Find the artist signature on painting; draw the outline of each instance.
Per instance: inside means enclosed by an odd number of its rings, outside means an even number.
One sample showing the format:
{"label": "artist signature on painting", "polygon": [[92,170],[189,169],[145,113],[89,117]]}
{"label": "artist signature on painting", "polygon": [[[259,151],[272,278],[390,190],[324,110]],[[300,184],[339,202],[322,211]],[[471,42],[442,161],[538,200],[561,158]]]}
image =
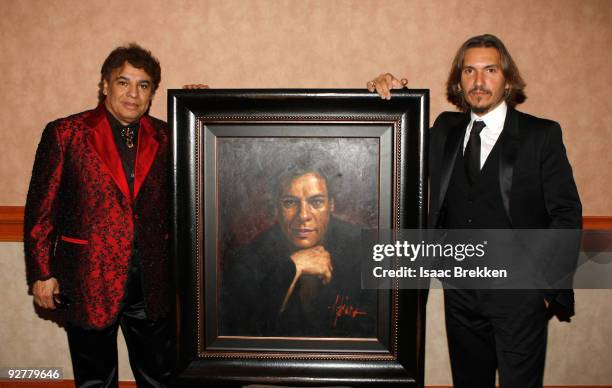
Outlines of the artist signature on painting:
{"label": "artist signature on painting", "polygon": [[334,319],[332,327],[335,328],[339,319],[342,317],[348,317],[353,319],[359,316],[364,316],[368,314],[364,311],[360,310],[350,304],[350,299],[348,296],[336,295],[335,303],[331,306],[328,306],[328,308],[333,310],[335,319]]}

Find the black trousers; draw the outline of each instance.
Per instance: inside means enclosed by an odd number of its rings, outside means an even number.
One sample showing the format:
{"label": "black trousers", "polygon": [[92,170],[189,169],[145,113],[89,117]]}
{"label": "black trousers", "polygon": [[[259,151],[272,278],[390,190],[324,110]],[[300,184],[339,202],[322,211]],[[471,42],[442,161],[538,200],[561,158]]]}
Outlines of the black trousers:
{"label": "black trousers", "polygon": [[445,311],[446,327],[454,388],[494,388],[497,369],[499,373],[500,388],[541,388],[543,384],[548,322],[549,317],[544,302],[543,292],[539,290],[467,290],[445,289]]}
{"label": "black trousers", "polygon": [[102,330],[86,329],[72,325],[66,327],[74,374],[77,387],[118,387],[117,331],[120,327],[125,338],[129,356],[130,365],[138,387],[166,387],[170,378],[173,361],[173,349],[171,340],[172,328],[171,320],[167,318],[154,321],[147,319],[143,300],[140,288],[139,276],[132,276],[123,308],[116,323]]}

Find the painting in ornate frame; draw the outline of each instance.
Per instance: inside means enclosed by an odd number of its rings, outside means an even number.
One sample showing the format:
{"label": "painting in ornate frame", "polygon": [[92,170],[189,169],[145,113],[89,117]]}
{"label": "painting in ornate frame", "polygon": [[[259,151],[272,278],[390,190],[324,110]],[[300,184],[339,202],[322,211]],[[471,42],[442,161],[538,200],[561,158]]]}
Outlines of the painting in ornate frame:
{"label": "painting in ornate frame", "polygon": [[[361,290],[369,298],[368,323],[363,330],[348,323],[343,330],[328,330],[327,326],[308,325],[308,313],[281,331],[274,315],[263,317],[273,325],[259,325],[262,316],[245,314],[239,317],[242,310],[269,303],[267,295],[258,295],[260,280],[255,274],[252,281],[232,280],[225,275],[234,273],[241,254],[254,250],[263,235],[281,239],[283,234],[273,229],[282,223],[276,193],[278,176],[297,165],[315,162],[328,169],[327,186],[331,187],[330,176],[334,179],[332,218],[351,229],[375,229],[424,228],[427,198],[426,157],[429,94],[427,90],[395,90],[390,101],[381,100],[377,95],[359,90],[217,89],[213,90],[169,90],[168,113],[172,137],[171,176],[173,210],[172,251],[177,287],[177,384],[187,386],[209,385],[213,386],[251,384],[381,386],[419,387],[423,385],[424,336],[426,291],[418,290]],[[328,313],[349,323],[355,322],[360,308],[347,304],[329,303]],[[340,276],[335,263],[333,276]],[[332,244],[330,237],[322,245]],[[361,284],[352,284],[358,290]]]}

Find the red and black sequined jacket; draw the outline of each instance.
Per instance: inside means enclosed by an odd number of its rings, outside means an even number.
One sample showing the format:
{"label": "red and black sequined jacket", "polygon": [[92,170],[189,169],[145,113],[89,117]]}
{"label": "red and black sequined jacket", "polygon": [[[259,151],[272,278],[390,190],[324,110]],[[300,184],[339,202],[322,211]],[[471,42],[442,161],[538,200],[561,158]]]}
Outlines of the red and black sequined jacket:
{"label": "red and black sequined jacket", "polygon": [[83,327],[104,328],[116,320],[125,294],[134,234],[138,234],[143,289],[147,316],[152,319],[164,316],[169,309],[170,280],[168,256],[169,205],[168,188],[168,131],[165,123],[147,115],[141,116],[138,136],[133,197],[130,192],[104,107],[100,105],[95,109],[53,121],[46,126],[37,150],[25,209],[24,232],[24,243],[28,284],[53,277],[58,279],[61,291],[71,302],[65,312],[67,321]]}

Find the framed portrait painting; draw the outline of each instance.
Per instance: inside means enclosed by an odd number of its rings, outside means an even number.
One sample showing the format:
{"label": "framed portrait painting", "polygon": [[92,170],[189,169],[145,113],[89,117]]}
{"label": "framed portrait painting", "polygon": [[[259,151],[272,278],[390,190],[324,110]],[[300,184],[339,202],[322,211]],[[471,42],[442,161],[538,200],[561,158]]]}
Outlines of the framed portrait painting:
{"label": "framed portrait painting", "polygon": [[425,153],[428,123],[428,90],[404,90],[396,92],[389,102],[362,90],[170,90],[168,111],[172,137],[173,260],[177,283],[177,384],[186,386],[254,384],[376,386],[422,386],[426,294],[421,290],[363,289],[361,282],[362,231],[376,229],[424,228],[427,194]]}

